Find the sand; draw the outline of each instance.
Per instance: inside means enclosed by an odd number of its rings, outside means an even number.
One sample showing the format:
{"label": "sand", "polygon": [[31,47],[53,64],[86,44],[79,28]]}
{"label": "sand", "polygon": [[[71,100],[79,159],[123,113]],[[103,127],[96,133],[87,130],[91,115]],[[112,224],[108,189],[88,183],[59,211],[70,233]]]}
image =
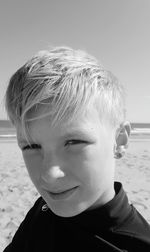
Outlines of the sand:
{"label": "sand", "polygon": [[[0,139],[0,239],[0,251],[2,251],[11,240],[19,225],[24,218],[27,212],[31,207],[39,196],[39,195],[30,180],[23,161],[21,152],[17,146],[16,140],[4,140]],[[116,180],[121,181],[123,184],[131,203],[135,206],[148,222],[150,222],[150,140],[145,139],[141,140],[135,140],[130,141],[129,148],[125,156],[121,159],[116,161]]]}

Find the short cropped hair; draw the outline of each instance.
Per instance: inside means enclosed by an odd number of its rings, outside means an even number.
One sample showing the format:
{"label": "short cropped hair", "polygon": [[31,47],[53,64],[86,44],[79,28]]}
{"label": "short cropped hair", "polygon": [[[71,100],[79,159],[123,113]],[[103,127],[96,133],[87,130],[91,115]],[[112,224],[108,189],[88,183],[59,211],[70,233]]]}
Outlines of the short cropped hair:
{"label": "short cropped hair", "polygon": [[[29,112],[33,109],[38,109],[39,105],[41,106],[45,104],[49,106],[48,114],[52,116],[54,124],[59,122],[73,119],[75,115],[85,110],[93,101],[99,112],[99,116],[102,121],[107,119],[113,127],[115,127],[123,122],[125,118],[125,94],[123,86],[118,81],[116,77],[111,72],[106,70],[93,56],[91,56],[84,51],[78,50],[74,50],[68,47],[56,47],[46,51],[41,51],[24,64],[23,66],[14,73],[10,80],[6,91],[5,104],[8,115],[9,118],[14,125],[21,123],[25,124],[28,120],[34,120],[35,118],[29,118]],[[41,115],[41,117],[47,115],[47,114]]]}

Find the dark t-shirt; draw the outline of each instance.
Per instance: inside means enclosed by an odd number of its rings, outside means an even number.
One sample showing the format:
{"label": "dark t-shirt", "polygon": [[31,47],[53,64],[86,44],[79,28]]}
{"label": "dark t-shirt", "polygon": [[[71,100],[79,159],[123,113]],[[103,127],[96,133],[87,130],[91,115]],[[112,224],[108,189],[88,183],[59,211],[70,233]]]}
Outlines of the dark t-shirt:
{"label": "dark t-shirt", "polygon": [[3,252],[18,252],[59,251],[71,252],[72,251],[95,251],[109,252],[116,251],[141,252],[141,251],[148,252],[150,251],[150,226],[134,207],[129,204],[127,196],[122,187],[121,183],[115,182],[114,186],[116,194],[114,198],[105,205],[93,210],[88,210],[76,216],[66,218],[55,215],[46,205],[45,201],[40,197],[28,213],[24,220],[17,231],[11,243]]}

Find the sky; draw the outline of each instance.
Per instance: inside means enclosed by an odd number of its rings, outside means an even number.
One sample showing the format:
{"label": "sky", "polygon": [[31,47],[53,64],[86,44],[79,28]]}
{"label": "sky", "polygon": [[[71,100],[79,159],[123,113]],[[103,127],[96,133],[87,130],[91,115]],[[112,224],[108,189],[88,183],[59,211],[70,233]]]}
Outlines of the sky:
{"label": "sky", "polygon": [[14,72],[21,66],[32,56],[40,50],[47,49],[51,46],[59,46],[64,45],[69,46],[75,49],[83,49],[94,56],[109,70],[113,72],[125,87],[126,91],[127,120],[131,122],[139,122],[150,123],[150,29],[150,0],[54,0],[12,0],[4,0],[0,2],[0,119],[6,119],[6,113],[4,109],[4,96],[9,79]]}

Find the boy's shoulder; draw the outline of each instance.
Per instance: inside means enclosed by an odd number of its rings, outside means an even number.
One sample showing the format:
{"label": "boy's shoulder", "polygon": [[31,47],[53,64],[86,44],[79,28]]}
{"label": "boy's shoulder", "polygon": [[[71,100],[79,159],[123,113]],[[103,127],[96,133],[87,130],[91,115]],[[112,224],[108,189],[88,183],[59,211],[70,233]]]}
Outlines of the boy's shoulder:
{"label": "boy's shoulder", "polygon": [[118,210],[118,216],[124,215],[125,217],[126,218],[121,218],[121,221],[117,223],[117,225],[112,229],[112,233],[113,233],[117,236],[127,241],[130,240],[136,243],[136,241],[140,244],[148,244],[150,248],[150,225],[139,212],[133,205],[134,204],[129,203],[127,194],[126,193],[123,188],[122,184],[118,182],[114,184],[118,187],[122,186],[118,194],[117,199],[115,202],[116,206],[117,204],[119,205]]}
{"label": "boy's shoulder", "polygon": [[150,225],[137,210],[131,203],[131,209],[130,216],[129,214],[127,219],[126,219],[119,225],[113,230],[113,233],[117,234],[121,236],[124,236],[133,240],[136,240],[140,242],[144,242],[150,245]]}
{"label": "boy's shoulder", "polygon": [[[47,209],[42,207],[46,204],[42,197],[39,197],[31,208],[26,215],[24,219],[20,225],[13,238],[12,241],[4,251],[4,252],[11,251],[15,252],[20,251],[30,251],[30,247],[27,246],[29,246],[31,237],[32,237],[36,243],[37,234],[39,236],[38,234],[42,228],[42,227],[47,221],[42,219],[46,217],[46,215],[42,213]],[[24,247],[24,250],[22,250],[22,247]]]}
{"label": "boy's shoulder", "polygon": [[26,215],[23,221],[20,226],[21,229],[21,225],[25,231],[25,229],[31,229],[33,225],[36,225],[36,223],[41,221],[41,217],[43,217],[46,215],[42,213],[49,209],[47,208],[49,207],[45,207],[47,206],[45,202],[42,197],[39,197],[35,202]]}

